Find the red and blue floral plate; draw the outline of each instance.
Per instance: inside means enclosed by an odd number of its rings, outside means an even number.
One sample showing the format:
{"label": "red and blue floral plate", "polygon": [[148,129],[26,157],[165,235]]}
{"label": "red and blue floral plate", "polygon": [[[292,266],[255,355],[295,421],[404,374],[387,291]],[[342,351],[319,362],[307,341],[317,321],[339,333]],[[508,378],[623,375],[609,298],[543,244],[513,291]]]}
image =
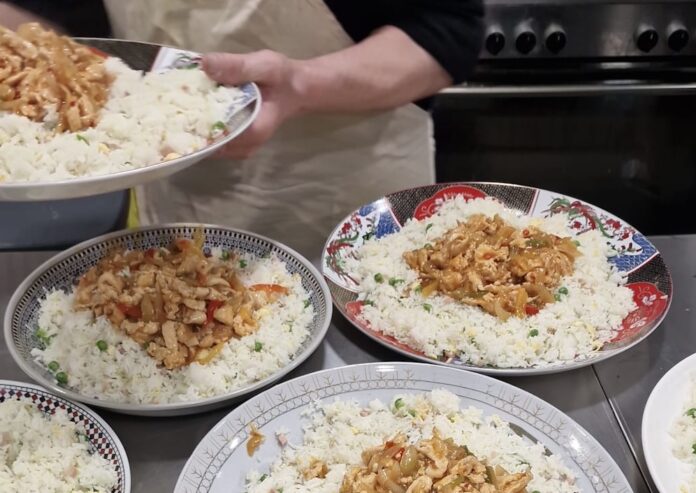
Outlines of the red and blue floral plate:
{"label": "red and blue floral plate", "polygon": [[[397,192],[381,198],[354,211],[340,223],[329,237],[322,254],[322,269],[337,308],[354,326],[376,341],[410,358],[489,374],[510,376],[561,372],[597,363],[628,349],[644,339],[657,328],[667,314],[672,298],[672,283],[670,274],[660,254],[647,238],[626,222],[599,208],[565,195],[535,188],[516,185],[477,182],[430,185]],[[569,227],[579,234],[591,229],[599,230],[617,254],[608,260],[628,276],[627,286],[632,290],[637,308],[625,318],[617,335],[597,352],[558,365],[526,368],[509,368],[472,365],[460,358],[434,359],[380,332],[373,330],[361,316],[362,302],[358,300],[358,284],[345,269],[345,261],[367,240],[374,237],[380,238],[399,231],[409,219],[424,219],[434,214],[443,199],[451,198],[458,195],[470,199],[493,197],[508,207],[530,216],[545,217],[561,214],[567,216]]]}

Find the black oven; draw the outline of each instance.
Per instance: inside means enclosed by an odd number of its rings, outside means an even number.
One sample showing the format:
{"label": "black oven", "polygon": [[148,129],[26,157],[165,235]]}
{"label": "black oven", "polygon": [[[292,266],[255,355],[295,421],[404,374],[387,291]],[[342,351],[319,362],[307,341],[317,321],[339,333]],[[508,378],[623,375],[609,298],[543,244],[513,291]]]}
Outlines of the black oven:
{"label": "black oven", "polygon": [[439,181],[497,181],[529,185],[577,196],[617,214],[646,234],[696,233],[696,215],[690,213],[696,193],[696,2],[647,2],[557,1],[519,2],[487,2],[487,33],[481,60],[470,83],[445,91],[435,99],[434,111],[437,175]]}

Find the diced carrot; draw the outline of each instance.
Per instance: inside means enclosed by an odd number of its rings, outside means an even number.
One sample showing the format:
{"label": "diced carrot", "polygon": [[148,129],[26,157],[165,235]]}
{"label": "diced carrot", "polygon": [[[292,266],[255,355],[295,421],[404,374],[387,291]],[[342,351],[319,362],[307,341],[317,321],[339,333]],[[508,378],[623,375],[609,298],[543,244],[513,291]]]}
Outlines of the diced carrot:
{"label": "diced carrot", "polygon": [[535,315],[538,313],[539,313],[539,309],[535,306],[530,304],[526,304],[525,307],[525,312],[528,316]]}
{"label": "diced carrot", "polygon": [[223,305],[223,302],[218,300],[210,300],[207,304],[206,315],[207,313],[207,323],[211,323],[214,319],[214,315],[215,311]]}
{"label": "diced carrot", "polygon": [[177,238],[174,243],[175,243],[176,248],[183,252],[194,247],[194,244],[192,240],[184,238]]}
{"label": "diced carrot", "polygon": [[117,303],[116,305],[119,310],[125,315],[130,318],[138,319],[142,318],[142,314],[140,306],[136,305],[128,305],[121,303]]}
{"label": "diced carrot", "polygon": [[274,284],[257,284],[249,287],[250,291],[261,291],[269,294],[273,293],[278,294],[282,294],[284,295],[289,293],[289,290],[285,287],[280,285]]}

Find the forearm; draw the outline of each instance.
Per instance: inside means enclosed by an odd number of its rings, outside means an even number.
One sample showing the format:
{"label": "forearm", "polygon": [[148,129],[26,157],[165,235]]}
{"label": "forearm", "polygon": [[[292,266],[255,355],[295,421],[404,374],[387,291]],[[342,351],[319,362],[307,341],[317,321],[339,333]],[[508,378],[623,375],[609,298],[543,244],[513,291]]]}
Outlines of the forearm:
{"label": "forearm", "polygon": [[300,95],[300,112],[358,112],[393,108],[431,95],[451,84],[451,78],[435,59],[401,30],[388,26],[379,30],[363,41],[346,49],[306,61],[296,61],[297,67],[295,84]]}
{"label": "forearm", "polygon": [[6,2],[0,2],[0,25],[10,29],[15,30],[21,24],[29,22],[37,22],[60,33],[62,31],[56,25],[25,10]]}

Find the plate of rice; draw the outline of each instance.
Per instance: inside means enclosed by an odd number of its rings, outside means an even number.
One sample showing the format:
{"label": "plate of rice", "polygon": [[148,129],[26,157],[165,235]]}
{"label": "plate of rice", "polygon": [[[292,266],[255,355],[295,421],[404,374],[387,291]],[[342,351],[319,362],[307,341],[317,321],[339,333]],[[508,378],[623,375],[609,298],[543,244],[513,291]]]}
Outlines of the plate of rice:
{"label": "plate of rice", "polygon": [[484,375],[419,363],[374,363],[326,370],[287,381],[247,401],[220,421],[197,446],[180,475],[174,493],[201,493],[231,491],[250,493],[321,493],[450,492],[509,493],[628,492],[632,491],[616,463],[589,434],[560,411],[528,393]]}
{"label": "plate of rice", "polygon": [[645,459],[654,482],[660,492],[669,492],[692,493],[696,492],[696,354],[686,358],[669,370],[660,380],[651,393],[646,403],[642,420],[642,443]]}
{"label": "plate of rice", "polygon": [[0,490],[5,493],[36,492],[85,493],[129,493],[131,486],[129,463],[123,446],[111,428],[97,415],[87,408],[54,395],[39,387],[19,382],[0,380]]}
{"label": "plate of rice", "polygon": [[671,277],[659,252],[646,238],[622,220],[594,206],[560,194],[529,187],[489,183],[457,183],[426,186],[390,194],[356,210],[337,226],[324,247],[322,268],[336,306],[359,330],[382,344],[414,359],[492,374],[513,375],[552,373],[590,365],[624,351],[649,335],[665,317],[671,300]]}
{"label": "plate of rice", "polygon": [[207,77],[200,66],[201,56],[197,53],[139,42],[98,39],[72,39],[44,30],[36,24],[24,24],[15,32],[2,28],[0,35],[0,58],[8,62],[0,64],[0,200],[22,201],[72,198],[121,190],[175,173],[207,157],[241,133],[253,122],[260,108],[260,91],[253,83],[237,87],[219,85]]}
{"label": "plate of rice", "polygon": [[54,257],[35,270],[15,291],[5,315],[5,334],[12,357],[30,377],[60,395],[92,405],[130,414],[155,415],[189,414],[219,407],[268,385],[294,369],[319,346],[328,328],[332,310],[328,288],[316,269],[296,252],[267,238],[229,228],[190,224],[173,224],[112,233],[78,245]]}

